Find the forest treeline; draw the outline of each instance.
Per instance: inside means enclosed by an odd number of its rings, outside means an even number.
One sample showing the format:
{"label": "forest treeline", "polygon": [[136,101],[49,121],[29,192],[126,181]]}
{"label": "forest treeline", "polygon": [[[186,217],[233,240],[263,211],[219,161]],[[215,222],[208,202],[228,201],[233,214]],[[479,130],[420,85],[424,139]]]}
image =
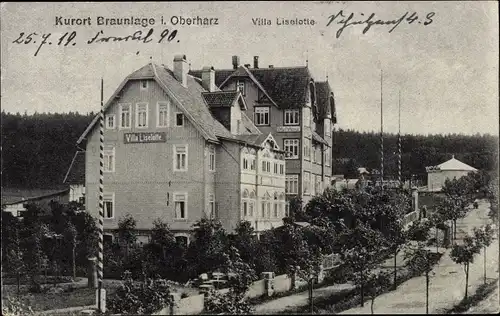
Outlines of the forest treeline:
{"label": "forest treeline", "polygon": [[[14,114],[1,111],[2,155],[2,187],[23,188],[37,188],[42,189],[58,187],[62,182],[76,150],[76,142],[94,116],[94,113],[83,114],[75,113],[56,113]],[[453,135],[403,135],[402,140],[402,170],[405,178],[412,174],[421,177],[425,176],[425,167],[442,163],[454,155],[458,159],[476,168],[490,171],[495,170],[498,157],[498,136],[486,135],[476,135],[472,136],[452,134]],[[351,130],[340,130],[335,133],[334,160],[334,174],[344,174],[348,177],[356,177],[356,168],[361,167],[372,169],[380,169],[380,135],[376,133],[362,133]],[[389,177],[397,175],[397,134],[384,134],[384,174]]]}
{"label": "forest treeline", "polygon": [[[492,172],[497,170],[499,137],[493,135],[485,134],[467,135],[459,134],[435,135],[401,135],[401,144],[402,177],[407,180],[412,174],[417,179],[426,180],[426,166],[433,166],[445,162],[453,157],[475,168]],[[368,132],[358,132],[351,130],[339,130],[334,134],[334,174],[343,174],[350,178],[357,177],[356,172],[358,167],[380,170],[380,133]],[[384,134],[384,177],[396,179],[398,171],[398,134]]]}

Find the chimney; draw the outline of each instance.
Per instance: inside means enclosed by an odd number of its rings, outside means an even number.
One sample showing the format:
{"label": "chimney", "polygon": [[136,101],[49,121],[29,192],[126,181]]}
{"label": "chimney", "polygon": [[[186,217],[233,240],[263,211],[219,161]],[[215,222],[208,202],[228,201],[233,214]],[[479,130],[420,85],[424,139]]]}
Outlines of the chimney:
{"label": "chimney", "polygon": [[254,56],[254,68],[257,68],[255,69],[260,68],[258,66],[258,62],[259,56]]}
{"label": "chimney", "polygon": [[232,56],[232,59],[233,69],[237,69],[239,65],[240,61],[238,56]]}
{"label": "chimney", "polygon": [[215,91],[215,72],[213,67],[203,67],[202,72],[202,87],[211,92]]}
{"label": "chimney", "polygon": [[187,80],[188,66],[186,58],[186,55],[175,55],[174,60],[174,68],[173,70],[175,78],[184,86],[187,86]]}

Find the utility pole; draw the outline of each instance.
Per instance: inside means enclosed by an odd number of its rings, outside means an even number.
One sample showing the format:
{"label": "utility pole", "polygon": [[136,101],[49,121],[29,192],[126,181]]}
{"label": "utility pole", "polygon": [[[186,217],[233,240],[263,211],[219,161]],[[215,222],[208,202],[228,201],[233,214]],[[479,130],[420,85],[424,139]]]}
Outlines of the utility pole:
{"label": "utility pole", "polygon": [[384,149],[383,128],[383,72],[381,68],[380,87],[380,125],[381,123],[380,130],[380,156],[381,162],[380,169],[380,175],[381,187],[383,190],[384,170]]}

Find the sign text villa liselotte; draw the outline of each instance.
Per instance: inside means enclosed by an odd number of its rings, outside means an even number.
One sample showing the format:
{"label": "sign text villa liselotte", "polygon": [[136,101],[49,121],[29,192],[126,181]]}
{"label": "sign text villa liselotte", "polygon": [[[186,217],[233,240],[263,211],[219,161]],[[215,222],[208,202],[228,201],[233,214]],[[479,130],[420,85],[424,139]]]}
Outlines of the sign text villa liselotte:
{"label": "sign text villa liselotte", "polygon": [[166,133],[164,132],[142,132],[138,133],[125,133],[124,136],[124,142],[125,144],[134,143],[157,143],[166,142]]}

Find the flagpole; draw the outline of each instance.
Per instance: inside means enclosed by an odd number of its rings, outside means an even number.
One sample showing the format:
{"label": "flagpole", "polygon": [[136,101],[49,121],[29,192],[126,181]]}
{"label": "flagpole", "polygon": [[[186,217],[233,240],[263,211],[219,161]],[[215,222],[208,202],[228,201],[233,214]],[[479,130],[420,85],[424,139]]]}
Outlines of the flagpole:
{"label": "flagpole", "polygon": [[383,128],[383,71],[381,68],[380,87],[380,120],[381,124],[380,129],[380,154],[381,161],[380,169],[381,167],[380,174],[381,186],[383,189],[384,171],[384,149]]}
{"label": "flagpole", "polygon": [[399,91],[399,102],[398,110],[399,108],[398,121],[398,179],[400,188],[402,188],[402,153],[401,132],[401,92]]}
{"label": "flagpole", "polygon": [[98,266],[97,270],[98,274],[98,283],[97,304],[97,308],[99,312],[105,312],[105,304],[103,304],[103,286],[102,287],[103,279],[103,222],[104,216],[103,193],[103,187],[104,155],[104,115],[103,92],[103,78],[101,78],[101,101],[99,127],[100,136],[99,159],[100,163],[99,170],[99,203],[98,234],[99,234],[98,249]]}

